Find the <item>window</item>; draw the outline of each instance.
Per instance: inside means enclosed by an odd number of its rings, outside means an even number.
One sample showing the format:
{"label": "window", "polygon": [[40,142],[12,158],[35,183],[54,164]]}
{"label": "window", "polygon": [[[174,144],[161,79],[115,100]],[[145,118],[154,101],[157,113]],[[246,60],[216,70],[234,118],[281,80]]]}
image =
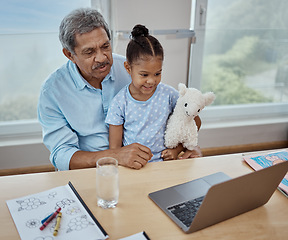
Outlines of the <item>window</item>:
{"label": "window", "polygon": [[75,8],[91,6],[91,0],[77,0],[73,1],[65,0],[60,1],[56,0],[51,0],[47,1],[41,0],[12,0],[8,1],[1,1],[0,16],[0,85],[0,140],[6,141],[15,136],[20,141],[23,135],[31,137],[41,137],[41,128],[37,121],[37,105],[40,87],[42,83],[54,70],[67,61],[65,57],[62,53],[62,48],[58,38],[58,30],[60,22],[65,15]]}
{"label": "window", "polygon": [[[222,119],[233,118],[269,117],[277,115],[287,115],[288,111],[288,29],[288,21],[286,12],[288,2],[283,0],[272,1],[268,0],[256,1],[239,0],[231,1],[221,0],[217,1],[197,0],[195,6],[196,12],[194,24],[197,40],[194,46],[192,60],[193,64],[189,84],[199,88],[203,91],[214,91],[217,97],[212,107],[206,113],[205,117],[218,118],[222,115]],[[197,60],[201,62],[202,66],[195,67]]]}
{"label": "window", "polygon": [[90,6],[90,1],[85,0],[71,1],[67,0],[63,1],[51,0],[53,1],[27,0],[25,1],[15,0],[9,1],[1,1],[0,18],[0,79],[1,83],[0,94],[0,122],[9,121],[33,119],[37,119],[36,109],[40,86],[50,73],[66,61],[64,56],[61,51],[61,46],[58,37],[58,30],[59,24],[64,15],[76,7],[83,6]]}

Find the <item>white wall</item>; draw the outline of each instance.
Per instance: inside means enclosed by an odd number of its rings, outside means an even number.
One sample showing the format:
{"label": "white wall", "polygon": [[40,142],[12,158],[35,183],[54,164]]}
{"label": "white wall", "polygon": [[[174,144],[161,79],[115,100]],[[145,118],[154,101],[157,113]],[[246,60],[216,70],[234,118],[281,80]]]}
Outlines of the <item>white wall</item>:
{"label": "white wall", "polygon": [[281,141],[287,141],[288,137],[288,123],[287,119],[284,121],[277,122],[255,123],[244,123],[246,122],[237,123],[237,125],[230,125],[218,127],[217,126],[211,127],[211,124],[206,124],[204,119],[202,127],[199,132],[199,146],[202,148],[220,147],[229,146],[250,144],[261,143],[265,143]]}
{"label": "white wall", "polygon": [[[228,146],[247,144],[264,143],[276,141],[284,141],[288,139],[288,121],[280,121],[272,123],[263,123],[257,124],[252,122],[248,123],[243,122],[237,126],[233,124],[228,124],[225,126],[220,127],[216,125],[210,124],[203,121],[199,134],[199,144],[201,148],[219,147]],[[49,156],[49,152],[39,138],[38,140],[33,143],[27,144],[21,144],[0,146],[0,169],[5,169],[26,167],[33,166],[50,165]]]}
{"label": "white wall", "polygon": [[50,164],[49,157],[49,152],[42,142],[38,142],[40,143],[26,144],[19,145],[1,146],[0,149],[0,169],[20,168],[24,167],[37,166],[49,165]]}
{"label": "white wall", "polygon": [[[120,1],[113,1],[115,4],[113,9],[114,17],[113,22],[115,29],[130,32],[136,24],[141,24],[146,26],[150,30],[150,34],[153,35],[154,30],[163,30],[190,29],[191,0],[172,1],[162,0],[148,0],[144,1],[136,0],[133,1],[129,0],[122,0]],[[177,88],[179,82],[187,83],[188,64],[189,44],[189,39],[186,38],[182,39],[176,39],[175,36],[169,35],[154,35],[159,40],[163,47],[165,56],[162,74],[162,82],[166,83],[176,88]],[[114,51],[125,56],[126,47],[129,40],[119,38]]]}

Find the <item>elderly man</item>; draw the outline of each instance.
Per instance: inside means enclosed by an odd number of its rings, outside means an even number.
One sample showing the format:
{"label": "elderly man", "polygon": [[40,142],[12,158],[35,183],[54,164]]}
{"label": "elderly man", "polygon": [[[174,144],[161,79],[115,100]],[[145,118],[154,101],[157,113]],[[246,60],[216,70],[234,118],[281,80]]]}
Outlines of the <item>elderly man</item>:
{"label": "elderly man", "polygon": [[[124,67],[125,58],[112,53],[110,32],[107,24],[101,14],[93,8],[75,9],[62,20],[59,30],[59,36],[63,49],[64,55],[69,59],[67,63],[58,69],[49,76],[42,86],[38,106],[38,118],[43,130],[43,142],[51,152],[50,161],[58,170],[65,170],[90,167],[95,167],[97,160],[102,157],[109,156],[116,158],[120,165],[138,169],[142,168],[150,160],[152,155],[150,149],[140,144],[136,143],[116,149],[109,149],[108,132],[108,127],[104,122],[110,102],[120,89],[129,83],[131,79]],[[191,157],[190,154],[183,157]]]}

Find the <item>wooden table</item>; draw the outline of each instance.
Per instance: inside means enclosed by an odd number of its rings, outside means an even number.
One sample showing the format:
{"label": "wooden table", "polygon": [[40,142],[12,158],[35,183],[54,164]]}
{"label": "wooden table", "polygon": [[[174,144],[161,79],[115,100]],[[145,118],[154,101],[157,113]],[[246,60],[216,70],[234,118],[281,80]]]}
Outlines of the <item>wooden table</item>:
{"label": "wooden table", "polygon": [[96,203],[95,182],[95,169],[90,169],[45,173],[0,177],[0,189],[1,193],[0,202],[0,239],[11,240],[20,238],[5,201],[43,191],[66,184],[71,181],[90,209],[106,231],[111,240],[128,236],[144,230],[152,240],[173,239],[240,239],[287,239],[288,233],[288,199],[277,190],[267,204],[257,209],[191,234],[186,234],[159,209],[148,197],[148,193],[170,186],[198,178],[210,174],[221,171],[232,177],[236,177],[253,171],[242,159],[242,154],[233,154],[210,157],[155,163],[150,163],[140,170],[136,170],[120,167],[120,197],[118,206],[114,209],[105,210],[98,207]]}

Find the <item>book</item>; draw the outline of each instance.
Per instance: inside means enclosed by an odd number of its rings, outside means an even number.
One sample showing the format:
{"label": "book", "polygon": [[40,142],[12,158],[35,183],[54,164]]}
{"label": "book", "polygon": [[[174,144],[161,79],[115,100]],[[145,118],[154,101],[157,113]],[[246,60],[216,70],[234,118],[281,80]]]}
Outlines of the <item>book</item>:
{"label": "book", "polygon": [[[263,152],[243,154],[243,159],[256,171],[273,165],[288,160],[288,149],[282,149],[284,150],[267,151],[263,151]],[[288,175],[287,173],[279,185],[278,188],[287,198],[288,196]]]}
{"label": "book", "polygon": [[57,187],[49,190],[19,198],[5,201],[8,207],[21,239],[54,239],[53,234],[56,223],[56,216],[41,232],[40,228],[42,225],[41,221],[61,207],[62,218],[61,219],[60,226],[57,237],[59,239],[79,240],[84,238],[88,240],[91,239],[96,240],[106,239],[109,237],[76,190],[71,182],[66,185]]}

